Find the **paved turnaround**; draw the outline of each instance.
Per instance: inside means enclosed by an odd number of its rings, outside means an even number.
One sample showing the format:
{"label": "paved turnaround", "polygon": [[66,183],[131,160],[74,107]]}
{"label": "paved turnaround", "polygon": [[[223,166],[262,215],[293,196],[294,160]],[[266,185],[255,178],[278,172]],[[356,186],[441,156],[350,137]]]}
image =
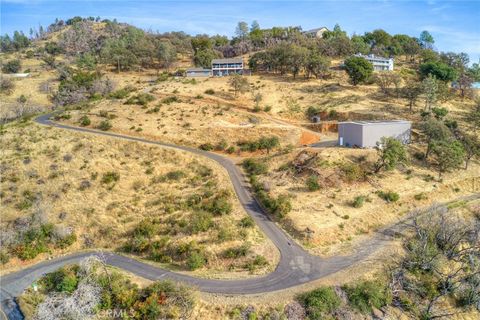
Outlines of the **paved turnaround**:
{"label": "paved turnaround", "polygon": [[[387,241],[391,241],[391,235],[401,228],[399,224],[394,227],[383,229],[370,239],[366,241],[353,253],[349,255],[326,258],[311,255],[295,242],[266,215],[249,190],[245,177],[232,161],[220,155],[188,147],[148,140],[141,138],[56,123],[50,120],[52,113],[36,117],[35,121],[40,124],[74,131],[100,135],[125,140],[161,146],[189,152],[212,159],[221,165],[228,173],[238,198],[244,209],[255,221],[260,228],[279,250],[280,254],[280,260],[275,270],[268,275],[245,279],[229,280],[204,279],[173,272],[114,253],[103,253],[107,264],[126,270],[136,275],[150,280],[171,279],[187,283],[205,292],[228,294],[253,294],[274,291],[291,287],[321,278],[344,269],[366,258]],[[10,319],[19,319],[23,318],[13,298],[19,295],[34,281],[44,274],[55,270],[64,265],[78,262],[85,257],[96,254],[93,252],[81,252],[71,254],[39,263],[27,268],[1,277],[0,282],[1,289],[0,294],[2,309]],[[478,193],[467,198],[479,198]]]}

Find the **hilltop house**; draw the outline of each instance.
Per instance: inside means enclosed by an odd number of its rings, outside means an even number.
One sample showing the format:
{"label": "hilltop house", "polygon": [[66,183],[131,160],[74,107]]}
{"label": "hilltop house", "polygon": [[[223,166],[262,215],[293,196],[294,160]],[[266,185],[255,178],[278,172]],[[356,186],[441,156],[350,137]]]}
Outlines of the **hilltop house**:
{"label": "hilltop house", "polygon": [[411,126],[411,122],[403,120],[387,120],[383,121],[360,121],[338,122],[338,144],[341,146],[367,148],[373,148],[380,141],[382,137],[392,137],[400,141],[404,144],[410,143]]}
{"label": "hilltop house", "polygon": [[368,61],[373,64],[374,71],[393,71],[394,67],[394,62],[393,58],[384,58],[373,54],[365,55],[359,53],[354,56],[365,58]]}
{"label": "hilltop house", "polygon": [[324,32],[329,31],[326,27],[319,27],[321,28],[316,28],[311,30],[305,31],[302,33],[304,34],[311,37],[322,38]]}
{"label": "hilltop house", "polygon": [[236,73],[237,74],[243,74],[244,70],[244,64],[242,58],[229,58],[225,59],[212,59],[212,76],[223,76],[232,74]]}

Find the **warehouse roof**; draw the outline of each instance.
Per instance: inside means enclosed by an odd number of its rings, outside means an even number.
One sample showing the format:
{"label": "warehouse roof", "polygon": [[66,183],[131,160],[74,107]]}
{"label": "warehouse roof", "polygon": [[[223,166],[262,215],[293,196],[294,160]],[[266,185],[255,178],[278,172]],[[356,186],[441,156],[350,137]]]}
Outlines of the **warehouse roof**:
{"label": "warehouse roof", "polygon": [[351,121],[339,122],[339,124],[348,124],[367,125],[374,125],[383,124],[402,123],[408,123],[410,124],[412,122],[405,120],[370,120],[368,121]]}

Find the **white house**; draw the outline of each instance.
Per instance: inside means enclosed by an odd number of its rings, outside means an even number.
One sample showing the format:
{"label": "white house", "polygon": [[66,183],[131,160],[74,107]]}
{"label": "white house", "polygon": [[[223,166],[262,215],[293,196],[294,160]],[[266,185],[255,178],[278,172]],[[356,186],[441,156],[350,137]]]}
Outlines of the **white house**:
{"label": "white house", "polygon": [[329,28],[323,27],[319,27],[321,28],[316,28],[311,30],[305,31],[303,33],[308,36],[312,37],[321,38],[323,37],[323,33],[330,30],[327,29]]}
{"label": "white house", "polygon": [[354,56],[365,58],[368,61],[373,64],[374,71],[393,71],[394,67],[394,62],[393,58],[386,58],[374,55],[375,54],[364,55],[359,53]]}

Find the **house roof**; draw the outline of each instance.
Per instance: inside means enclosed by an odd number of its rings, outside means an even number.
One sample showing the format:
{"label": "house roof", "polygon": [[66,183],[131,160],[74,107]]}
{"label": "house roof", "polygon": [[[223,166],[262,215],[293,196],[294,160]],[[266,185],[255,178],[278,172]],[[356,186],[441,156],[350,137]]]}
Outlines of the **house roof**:
{"label": "house roof", "polygon": [[304,33],[317,33],[319,31],[323,31],[321,30],[328,31],[328,28],[324,27],[319,27],[321,28],[317,28],[305,31]]}
{"label": "house roof", "polygon": [[213,59],[212,61],[212,65],[213,63],[217,64],[232,63],[243,63],[243,59],[241,58],[228,58],[224,59]]}
{"label": "house roof", "polygon": [[362,57],[368,60],[369,59],[382,60],[386,61],[393,60],[392,58],[387,58],[379,56],[373,54],[365,55],[358,53],[354,56]]}

